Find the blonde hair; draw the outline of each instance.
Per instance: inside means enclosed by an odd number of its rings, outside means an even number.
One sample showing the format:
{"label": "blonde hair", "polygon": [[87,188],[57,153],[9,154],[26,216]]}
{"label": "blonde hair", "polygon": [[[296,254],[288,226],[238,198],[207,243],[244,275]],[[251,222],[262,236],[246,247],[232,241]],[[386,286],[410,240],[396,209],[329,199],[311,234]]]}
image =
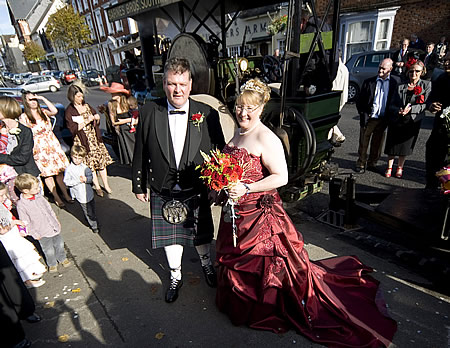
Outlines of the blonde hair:
{"label": "blonde hair", "polygon": [[71,156],[78,156],[83,158],[86,157],[87,153],[86,147],[85,147],[82,145],[73,145],[71,149]]}
{"label": "blonde hair", "polygon": [[130,109],[136,109],[138,107],[138,103],[137,99],[133,96],[129,96],[127,100],[128,104]]}
{"label": "blonde hair", "polygon": [[15,185],[19,191],[23,192],[23,190],[30,190],[35,184],[39,184],[39,179],[32,175],[28,173],[24,173],[19,175],[15,178]]}
{"label": "blonde hair", "polygon": [[240,93],[237,99],[236,103],[245,102],[255,105],[259,105],[266,104],[270,99],[270,94],[271,90],[266,84],[256,77],[255,79],[248,80],[245,84],[241,86]]}
{"label": "blonde hair", "polygon": [[1,96],[0,99],[0,112],[4,117],[5,118],[10,119],[14,119],[14,120],[18,119],[22,112],[22,108],[21,108],[19,103],[13,98],[6,96]]}

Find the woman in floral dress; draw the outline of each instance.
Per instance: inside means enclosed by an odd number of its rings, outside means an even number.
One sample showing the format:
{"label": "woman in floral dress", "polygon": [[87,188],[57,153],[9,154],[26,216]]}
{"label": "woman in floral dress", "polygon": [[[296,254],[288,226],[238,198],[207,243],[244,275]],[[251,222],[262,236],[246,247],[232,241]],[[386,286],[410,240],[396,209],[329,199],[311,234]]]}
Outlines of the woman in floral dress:
{"label": "woman in floral dress", "polygon": [[[20,122],[32,129],[34,142],[33,153],[34,159],[40,171],[45,184],[53,195],[56,205],[62,209],[65,205],[58,193],[56,185],[58,185],[62,193],[64,199],[68,202],[73,202],[63,181],[63,177],[65,169],[69,164],[67,157],[62,149],[60,144],[53,131],[50,117],[56,115],[58,110],[47,98],[25,91],[22,96],[24,111],[20,117]],[[39,100],[43,101],[46,105],[48,109],[42,109],[39,103]]]}
{"label": "woman in floral dress", "polygon": [[87,149],[88,154],[85,158],[85,164],[93,171],[93,179],[94,189],[97,194],[102,197],[103,192],[99,184],[97,170],[103,182],[105,191],[109,194],[113,192],[109,185],[106,167],[113,162],[103,142],[99,127],[100,121],[100,117],[92,107],[85,102],[83,88],[76,84],[72,84],[68,90],[67,96],[70,102],[71,102],[66,109],[65,114],[66,123],[74,138],[74,145],[82,145]]}

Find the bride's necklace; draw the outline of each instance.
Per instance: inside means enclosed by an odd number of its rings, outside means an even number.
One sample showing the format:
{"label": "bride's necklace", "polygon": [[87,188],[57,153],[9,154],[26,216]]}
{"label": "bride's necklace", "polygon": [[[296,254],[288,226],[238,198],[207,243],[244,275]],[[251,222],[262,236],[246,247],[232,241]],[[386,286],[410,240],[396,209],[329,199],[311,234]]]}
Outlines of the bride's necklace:
{"label": "bride's necklace", "polygon": [[240,130],[239,135],[245,135],[251,132],[256,128],[258,127],[261,122],[259,120],[254,126],[247,130],[242,132]]}

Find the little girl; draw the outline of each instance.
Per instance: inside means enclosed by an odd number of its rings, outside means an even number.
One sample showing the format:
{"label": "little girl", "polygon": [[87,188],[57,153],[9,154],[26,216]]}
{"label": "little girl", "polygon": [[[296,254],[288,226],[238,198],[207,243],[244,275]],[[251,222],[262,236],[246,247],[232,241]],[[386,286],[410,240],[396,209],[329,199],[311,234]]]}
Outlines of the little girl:
{"label": "little girl", "polygon": [[138,122],[139,114],[138,104],[137,99],[133,96],[128,96],[127,100],[129,107],[129,112],[132,118],[130,125],[130,128],[129,132],[133,134],[136,130],[136,126]]}
{"label": "little girl", "polygon": [[[14,180],[18,175],[14,168],[6,164],[0,164],[0,182],[5,184],[8,188],[10,196],[14,203],[17,202],[18,198],[14,190]],[[4,122],[0,119],[0,154],[9,154],[12,150],[17,144],[17,140],[15,136],[8,136],[8,131]]]}
{"label": "little girl", "polygon": [[28,288],[34,288],[44,285],[45,281],[39,278],[46,272],[46,268],[40,261],[40,257],[32,243],[22,236],[26,234],[25,223],[19,220],[15,219],[11,213],[7,208],[8,196],[7,188],[4,183],[0,183],[0,241],[5,248],[10,258],[25,284]]}

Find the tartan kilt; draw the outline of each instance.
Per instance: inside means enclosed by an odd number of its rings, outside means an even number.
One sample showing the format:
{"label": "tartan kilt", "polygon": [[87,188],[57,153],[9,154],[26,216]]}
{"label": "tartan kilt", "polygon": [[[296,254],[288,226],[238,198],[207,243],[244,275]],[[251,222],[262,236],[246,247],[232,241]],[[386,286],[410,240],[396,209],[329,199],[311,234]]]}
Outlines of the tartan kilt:
{"label": "tartan kilt", "polygon": [[151,227],[152,247],[153,249],[177,244],[185,246],[192,246],[206,244],[212,241],[214,233],[214,227],[209,202],[203,193],[198,197],[185,202],[191,211],[194,219],[187,219],[183,224],[171,224],[165,221],[162,215],[162,207],[165,202],[161,196],[151,191],[150,198],[151,220],[152,220]]}

